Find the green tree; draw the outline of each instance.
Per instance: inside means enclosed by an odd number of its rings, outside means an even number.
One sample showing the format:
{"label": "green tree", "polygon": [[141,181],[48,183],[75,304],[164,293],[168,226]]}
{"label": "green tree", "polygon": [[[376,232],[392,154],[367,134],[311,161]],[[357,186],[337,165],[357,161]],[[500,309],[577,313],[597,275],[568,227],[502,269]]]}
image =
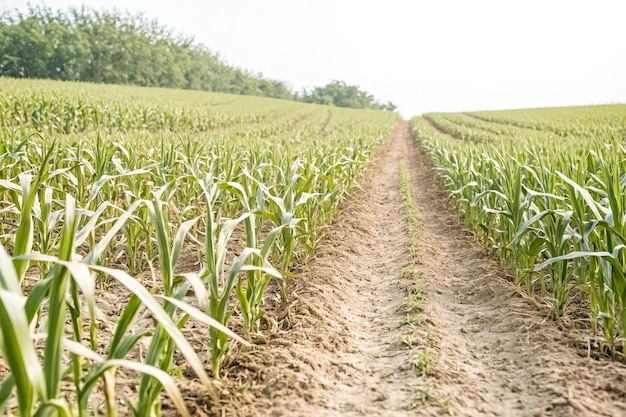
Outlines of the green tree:
{"label": "green tree", "polygon": [[93,82],[192,89],[256,95],[292,99],[294,95],[285,83],[263,77],[225,64],[218,56],[203,45],[195,44],[191,38],[176,34],[156,21],[147,19],[143,14],[132,14],[115,11],[96,11],[86,7],[70,8],[67,12],[55,11],[45,6],[29,6],[24,13],[6,10],[0,14],[0,76],[23,78],[44,78]]}
{"label": "green tree", "polygon": [[395,110],[396,106],[392,103],[381,104],[370,94],[362,90],[357,86],[349,85],[343,81],[339,81],[335,80],[322,87],[315,87],[311,92],[303,91],[302,100],[309,103],[326,104],[334,105],[338,107],[345,107],[367,109]]}

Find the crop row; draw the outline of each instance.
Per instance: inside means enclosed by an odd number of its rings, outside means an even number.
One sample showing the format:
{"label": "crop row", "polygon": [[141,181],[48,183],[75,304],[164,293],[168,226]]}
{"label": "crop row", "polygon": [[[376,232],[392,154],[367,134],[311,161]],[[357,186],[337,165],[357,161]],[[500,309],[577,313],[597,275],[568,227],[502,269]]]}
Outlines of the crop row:
{"label": "crop row", "polygon": [[527,129],[545,132],[551,132],[563,137],[573,137],[606,135],[614,132],[623,133],[626,125],[626,105],[621,104],[613,105],[582,106],[574,107],[563,107],[523,110],[510,110],[486,112],[470,112],[466,115],[490,122],[521,127]]}
{"label": "crop row", "polygon": [[[116,87],[0,80],[3,92],[0,155],[0,353],[0,365],[11,372],[0,384],[0,407],[22,415],[91,415],[100,409],[113,416],[117,411],[116,376],[119,367],[140,373],[137,398],[126,399],[132,415],[160,415],[160,392],[166,391],[183,416],[188,414],[173,375],[180,366],[189,366],[207,387],[214,403],[220,401],[211,378],[219,378],[224,361],[235,341],[249,347],[266,311],[265,289],[273,280],[279,283],[281,301],[287,299],[295,265],[310,256],[321,232],[370,159],[373,148],[381,142],[396,121],[394,113],[348,110],[254,98],[160,90],[128,89],[137,95],[127,99],[115,92]],[[210,360],[210,377],[196,349],[183,334],[188,321],[205,332],[203,345]],[[103,291],[112,284],[127,297],[111,312],[101,310]],[[67,112],[74,102],[98,113]],[[172,115],[169,126],[160,122],[166,114],[191,115],[191,121]],[[239,336],[230,329],[234,316],[241,324]],[[153,326],[138,325],[145,316],[155,321]]]}
{"label": "crop row", "polygon": [[[491,131],[474,130],[474,136],[484,135],[482,140],[462,140],[436,130],[424,117],[412,120],[414,133],[432,159],[445,186],[458,210],[464,215],[467,225],[514,270],[516,283],[532,294],[538,294],[552,305],[555,315],[561,317],[574,314],[588,322],[593,333],[601,335],[613,356],[622,355],[626,341],[626,160],[626,150],[623,145],[624,138],[617,127],[624,116],[614,108],[606,112],[590,107],[590,114],[577,120],[584,129],[564,130],[556,120],[553,128],[526,129],[536,120],[558,119],[555,113],[544,114],[544,110],[518,111],[515,117],[529,125],[515,132],[527,131],[526,135],[498,135]],[[593,119],[598,123],[608,120],[610,113],[615,117],[605,126],[584,125]],[[498,120],[503,112],[483,113],[483,119]],[[566,123],[582,113],[576,108],[561,121]],[[458,121],[466,120],[468,115],[436,115]],[[604,132],[599,136],[588,134],[574,136],[574,132]],[[569,132],[567,136],[554,140],[556,131]],[[477,129],[458,123],[458,129]]]}

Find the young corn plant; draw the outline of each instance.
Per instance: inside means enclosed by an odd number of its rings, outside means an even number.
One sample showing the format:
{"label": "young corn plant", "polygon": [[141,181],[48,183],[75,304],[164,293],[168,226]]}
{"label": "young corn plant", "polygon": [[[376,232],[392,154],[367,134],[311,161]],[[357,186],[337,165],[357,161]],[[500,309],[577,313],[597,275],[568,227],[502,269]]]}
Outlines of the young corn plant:
{"label": "young corn plant", "polygon": [[[248,260],[254,257],[259,257],[262,261],[266,259],[259,249],[245,247],[229,267],[227,263],[228,244],[237,226],[251,217],[254,213],[245,213],[234,219],[222,218],[218,210],[213,209],[220,192],[220,186],[218,181],[211,172],[216,165],[212,165],[211,170],[205,174],[204,178],[194,177],[204,193],[206,206],[205,223],[206,228],[205,237],[205,265],[200,274],[201,279],[208,287],[208,301],[201,303],[208,315],[226,328],[233,311],[229,306],[229,299],[239,279],[239,274],[249,271],[255,271],[280,277],[279,273],[269,266],[257,266],[254,261]],[[223,360],[230,349],[229,335],[213,327],[209,331],[211,343],[211,366],[214,377],[219,377]]]}
{"label": "young corn plant", "polygon": [[262,238],[263,217],[258,216],[263,213],[265,202],[264,193],[259,181],[252,178],[249,171],[245,170],[239,183],[235,182],[224,183],[222,188],[238,195],[242,206],[246,212],[254,214],[245,218],[246,247],[259,250],[259,256],[250,256],[247,262],[252,267],[246,273],[246,280],[240,275],[235,289],[239,303],[244,324],[244,332],[246,339],[250,340],[250,333],[258,330],[259,320],[266,314],[262,306],[264,294],[268,284],[275,277],[281,278],[281,274],[272,268],[269,260],[272,250],[283,227],[282,225],[274,228]]}
{"label": "young corn plant", "polygon": [[[200,360],[178,328],[189,316],[223,332],[245,344],[241,338],[200,311],[182,302],[180,294],[186,292],[190,284],[178,284],[180,291],[169,291],[173,296],[163,295],[164,305],[135,279],[122,271],[86,263],[76,263],[62,258],[70,258],[74,232],[69,230],[73,208],[72,200],[68,199],[60,253],[61,259],[44,255],[23,255],[22,258],[37,262],[50,262],[54,264],[47,277],[34,287],[23,308],[27,323],[35,317],[35,312],[45,298],[49,299],[50,308],[43,368],[47,385],[46,396],[39,401],[39,409],[49,407],[46,397],[67,408],[59,394],[60,381],[69,374],[74,385],[79,404],[78,415],[82,416],[90,410],[89,398],[97,382],[101,381],[104,388],[109,415],[115,415],[118,403],[115,399],[114,385],[116,368],[124,367],[144,374],[141,385],[147,385],[135,406],[129,404],[132,413],[138,415],[160,412],[158,405],[149,402],[165,389],[182,415],[189,415],[173,380],[167,373],[167,358],[171,358],[170,351],[178,348],[191,366],[208,388],[213,400],[217,402],[218,398]],[[94,353],[99,345],[96,340],[91,342],[91,348],[82,347],[82,311],[78,307],[78,290],[82,291],[89,311],[88,321],[95,325],[95,273],[107,274],[127,288],[132,295],[116,326],[115,334],[108,347],[109,355],[105,360]],[[182,224],[170,248],[167,239],[160,238],[160,247],[166,259],[161,266],[167,276],[163,281],[171,287],[178,288],[172,272],[190,224]],[[154,332],[131,333],[133,319],[141,308],[148,308],[157,322]],[[146,360],[141,363],[125,360],[125,356],[140,339],[150,335],[152,339]],[[113,240],[114,234],[123,227],[116,223],[103,240],[84,260],[97,260]],[[67,309],[73,325],[72,339],[67,339],[59,327]],[[53,349],[59,341],[72,356],[69,363],[54,359],[60,357],[59,348]],[[183,311],[183,318],[175,322],[172,314],[172,306]],[[195,288],[203,286],[198,278],[184,277]],[[9,380],[0,390],[8,396],[13,389]],[[158,222],[159,217],[158,202],[153,202],[154,214]],[[60,295],[63,289],[70,291],[69,299]],[[154,365],[149,362],[152,357],[161,358]],[[165,227],[159,229],[168,237]],[[154,355],[154,350],[159,350],[162,355]],[[117,222],[128,220],[129,214]],[[51,392],[57,395],[53,398],[49,397]],[[56,307],[51,306],[56,299]]]}
{"label": "young corn plant", "polygon": [[[95,381],[102,376],[104,371],[121,366],[152,375],[162,381],[182,415],[189,415],[178,390],[168,375],[141,364],[119,359],[104,361],[95,352],[81,345],[82,334],[74,325],[72,339],[68,339],[65,333],[65,325],[68,309],[79,312],[72,303],[76,304],[78,288],[83,288],[91,313],[96,308],[93,293],[93,281],[86,265],[74,262],[74,236],[76,226],[74,200],[68,195],[65,206],[65,220],[61,237],[58,258],[45,255],[21,255],[19,260],[50,262],[54,264],[40,285],[26,298],[22,293],[18,276],[11,259],[0,245],[0,317],[3,323],[0,350],[11,371],[11,376],[0,385],[0,410],[7,408],[12,392],[16,393],[19,416],[59,415],[72,416],[86,416],[89,410],[84,394],[90,392],[88,380]],[[40,336],[31,334],[33,313],[31,298],[41,301],[41,297],[48,299],[48,317],[40,330],[46,333],[41,364],[39,358],[37,340]],[[75,386],[79,407],[73,407],[61,391],[61,385],[67,374],[72,375],[71,380]],[[115,401],[108,401],[109,415],[116,415]],[[82,318],[71,313],[71,323],[80,325]],[[64,349],[70,353],[69,365],[63,358]],[[95,360],[100,365],[94,368],[87,362]],[[66,298],[68,290],[72,297]]]}
{"label": "young corn plant", "polygon": [[[172,241],[170,235],[170,227],[167,220],[167,212],[164,208],[168,203],[170,197],[166,195],[166,202],[161,201],[161,197],[169,191],[167,185],[155,193],[155,199],[147,205],[150,212],[150,216],[156,232],[156,241],[158,250],[161,281],[161,290],[166,299],[171,298],[180,301],[186,294],[189,288],[188,284],[180,286],[175,283],[175,269],[187,232],[198,219],[193,219],[182,224],[179,228],[176,236]],[[168,373],[173,365],[173,358],[175,343],[173,339],[169,337],[166,329],[158,323],[146,353],[145,363],[159,369]],[[159,397],[163,388],[160,382],[148,375],[143,375],[138,391],[142,393],[136,409],[134,409],[134,414],[140,416],[151,416],[160,414],[160,406]],[[178,308],[175,304],[166,301],[164,309],[169,318],[176,321],[175,314]],[[190,316],[184,314],[176,324],[179,328],[184,326]]]}
{"label": "young corn plant", "polygon": [[[59,225],[63,219],[64,210],[54,210],[53,189],[46,185],[40,193],[43,198],[36,197],[35,203],[33,207],[34,231],[37,238],[34,242],[34,249],[40,253],[49,254],[54,254],[57,246],[57,242],[60,236],[58,235]],[[45,268],[41,270],[41,275],[46,275],[47,271]]]}
{"label": "young corn plant", "polygon": [[[201,286],[200,280],[192,274],[181,276],[176,275],[175,271],[186,236],[193,225],[197,222],[198,218],[191,219],[180,225],[174,238],[170,237],[170,226],[167,221],[167,212],[164,208],[171,197],[168,193],[170,188],[166,186],[155,193],[155,199],[148,205],[155,228],[160,267],[162,297],[164,301],[163,311],[178,328],[182,327],[190,317],[201,321],[209,325],[216,331],[245,343],[242,339],[224,326],[182,301],[191,286],[197,289]],[[169,323],[165,324],[158,322],[151,339],[144,362],[165,372],[169,372],[173,364],[173,354],[179,341],[170,334]],[[142,378],[139,390],[142,394],[136,407],[132,409],[134,415],[160,415],[160,407],[159,396],[164,387],[161,381],[146,373]],[[208,386],[214,401],[218,401],[210,382]],[[183,311],[182,317],[176,319],[175,314],[177,310]],[[136,312],[131,310],[124,322],[128,321]],[[166,202],[160,200],[165,196]]]}
{"label": "young corn plant", "polygon": [[[14,204],[19,210],[19,223],[15,232],[13,251],[13,257],[25,254],[29,254],[32,250],[34,234],[33,217],[33,210],[40,187],[54,174],[50,172],[49,162],[52,157],[54,146],[52,144],[43,154],[37,175],[33,178],[32,174],[19,174],[18,177],[20,185],[18,186],[10,181],[2,180],[1,185],[9,190]],[[29,261],[14,259],[15,266],[20,282],[22,282],[29,267]]]}

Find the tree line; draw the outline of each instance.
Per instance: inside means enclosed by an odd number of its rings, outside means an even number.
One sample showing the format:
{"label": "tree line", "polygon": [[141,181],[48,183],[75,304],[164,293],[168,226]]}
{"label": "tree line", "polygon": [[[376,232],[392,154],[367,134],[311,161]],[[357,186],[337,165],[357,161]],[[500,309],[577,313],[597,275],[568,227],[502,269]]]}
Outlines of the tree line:
{"label": "tree line", "polygon": [[342,81],[335,80],[322,87],[316,87],[309,92],[305,91],[302,97],[302,101],[319,104],[334,105],[338,107],[364,108],[386,110],[394,111],[396,107],[393,103],[389,102],[385,103],[380,103],[375,99],[373,95],[359,89],[357,86],[349,85]]}
{"label": "tree line", "polygon": [[48,7],[29,5],[25,12],[6,10],[0,12],[0,76],[19,78],[35,78],[187,89],[262,96],[347,107],[395,110],[393,103],[379,104],[372,95],[343,82],[334,81],[323,87],[316,87],[310,91],[294,92],[286,83],[228,65],[219,55],[204,45],[194,42],[193,38],[175,33],[155,20],[148,19],[143,15],[117,11],[99,11],[86,7],[70,8],[66,11],[54,10]]}

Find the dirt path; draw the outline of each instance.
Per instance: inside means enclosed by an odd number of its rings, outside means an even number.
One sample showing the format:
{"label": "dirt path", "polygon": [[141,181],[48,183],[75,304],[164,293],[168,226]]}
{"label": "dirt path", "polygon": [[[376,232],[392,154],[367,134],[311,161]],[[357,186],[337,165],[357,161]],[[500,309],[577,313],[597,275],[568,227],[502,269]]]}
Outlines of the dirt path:
{"label": "dirt path", "polygon": [[[252,372],[248,381],[250,392],[255,398],[237,405],[237,415],[300,416],[404,416],[411,397],[411,367],[406,359],[408,352],[402,347],[399,323],[404,314],[397,309],[406,298],[405,286],[411,281],[402,277],[402,270],[408,259],[406,225],[399,189],[399,162],[404,153],[402,129],[379,151],[376,164],[361,181],[362,189],[357,191],[344,206],[316,249],[315,257],[304,266],[294,287],[289,315],[281,320],[287,330],[278,330],[270,336],[265,350],[239,355],[237,364]],[[258,403],[260,394],[269,401]]]}
{"label": "dirt path", "polygon": [[[293,303],[287,316],[268,311],[277,321],[261,349],[238,355],[232,369],[241,389],[218,415],[258,416],[395,416],[436,415],[447,412],[459,416],[626,416],[626,365],[586,358],[572,344],[572,339],[545,318],[546,311],[519,295],[498,265],[461,227],[435,182],[433,172],[410,135],[405,122],[378,152],[376,161],[361,182],[362,188],[346,204],[318,247],[315,258],[307,263],[294,286]],[[407,229],[399,189],[399,169],[402,159],[408,159],[419,214],[421,251],[418,266],[422,274],[419,284],[427,299],[413,328],[417,338],[412,348],[402,341],[408,328],[399,324],[408,316],[402,308],[412,281],[402,273],[409,261]],[[410,363],[425,346],[435,360],[430,376],[423,377]]]}

